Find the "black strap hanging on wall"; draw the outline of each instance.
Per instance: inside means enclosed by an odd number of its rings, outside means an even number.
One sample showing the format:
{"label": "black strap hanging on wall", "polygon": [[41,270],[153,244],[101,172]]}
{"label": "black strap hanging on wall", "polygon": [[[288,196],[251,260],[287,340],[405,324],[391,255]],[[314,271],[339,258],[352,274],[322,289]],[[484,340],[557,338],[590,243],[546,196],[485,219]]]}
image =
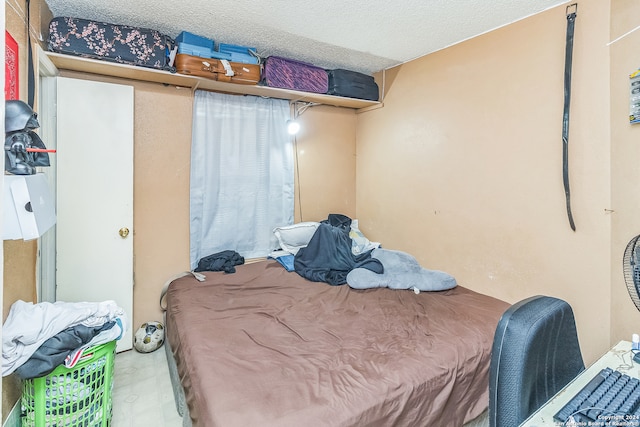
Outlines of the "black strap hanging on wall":
{"label": "black strap hanging on wall", "polygon": [[28,104],[32,109],[34,108],[35,88],[35,80],[32,47],[31,35],[30,20],[30,0],[26,0],[26,21],[28,40],[28,89],[27,94],[28,100]]}
{"label": "black strap hanging on wall", "polygon": [[563,181],[565,194],[567,214],[571,228],[574,232],[576,229],[571,209],[570,196],[568,162],[568,144],[569,122],[570,105],[571,81],[573,45],[575,22],[577,14],[577,3],[569,5],[566,9],[567,17],[566,48],[565,55],[564,90],[564,106],[562,132],[563,154]]}

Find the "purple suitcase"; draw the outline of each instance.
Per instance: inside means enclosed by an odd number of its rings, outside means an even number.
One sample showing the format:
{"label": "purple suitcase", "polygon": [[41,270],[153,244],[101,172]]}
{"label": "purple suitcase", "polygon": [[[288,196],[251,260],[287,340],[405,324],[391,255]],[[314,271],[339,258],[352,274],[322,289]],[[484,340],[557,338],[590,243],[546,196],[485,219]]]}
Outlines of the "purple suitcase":
{"label": "purple suitcase", "polygon": [[265,61],[263,72],[263,80],[264,84],[270,87],[325,94],[328,90],[328,75],[325,69],[316,66],[308,63],[275,56],[270,56]]}

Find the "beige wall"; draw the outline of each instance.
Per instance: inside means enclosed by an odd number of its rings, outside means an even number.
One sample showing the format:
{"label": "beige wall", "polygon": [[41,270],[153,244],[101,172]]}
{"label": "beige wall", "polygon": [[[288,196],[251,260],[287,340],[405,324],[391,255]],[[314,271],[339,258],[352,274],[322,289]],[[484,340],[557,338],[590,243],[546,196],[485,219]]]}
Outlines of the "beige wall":
{"label": "beige wall", "polygon": [[[611,296],[610,213],[609,80],[609,1],[589,0],[580,2],[575,34],[570,141],[570,170],[573,210],[578,231],[572,232],[567,221],[561,170],[564,55],[567,20],[564,5],[387,71],[385,78],[384,107],[357,115],[357,213],[364,233],[387,247],[412,252],[425,267],[451,272],[461,285],[513,302],[531,295],[548,294],[568,300],[575,309],[585,360],[590,361],[608,348],[611,341],[629,336],[610,336]],[[595,309],[602,304],[601,314]]]}
{"label": "beige wall", "polygon": [[[631,125],[628,121],[629,109],[629,74],[640,67],[640,56],[637,49],[640,44],[640,31],[636,31],[611,44],[610,51],[611,65],[610,72],[611,108],[610,112],[611,134],[610,142],[611,150],[611,165],[612,209],[616,210],[612,217],[611,264],[611,284],[612,318],[611,331],[612,341],[619,338],[628,338],[631,334],[640,332],[640,314],[631,301],[627,292],[622,272],[622,256],[627,243],[634,236],[640,233],[640,124]],[[633,0],[614,0],[612,4],[610,40],[614,41],[640,25],[640,2]]]}
{"label": "beige wall", "polygon": [[296,221],[320,221],[326,219],[329,213],[341,213],[354,218],[356,210],[355,177],[355,135],[356,115],[354,110],[350,109],[325,106],[316,106],[306,110],[298,119],[302,127],[296,138],[295,145],[297,165],[296,173]]}

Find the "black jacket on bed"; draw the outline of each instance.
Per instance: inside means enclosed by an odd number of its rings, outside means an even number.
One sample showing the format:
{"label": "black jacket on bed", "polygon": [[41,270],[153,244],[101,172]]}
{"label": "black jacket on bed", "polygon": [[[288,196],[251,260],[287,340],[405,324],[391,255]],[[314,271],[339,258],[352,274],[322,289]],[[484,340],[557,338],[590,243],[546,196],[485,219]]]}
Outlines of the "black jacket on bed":
{"label": "black jacket on bed", "polygon": [[235,266],[238,265],[244,264],[244,258],[240,254],[233,250],[226,250],[209,255],[200,259],[194,272],[213,271],[223,271],[226,273],[236,273]]}
{"label": "black jacket on bed", "polygon": [[383,267],[380,261],[371,257],[371,251],[356,256],[351,251],[352,243],[347,230],[343,227],[339,227],[323,222],[319,226],[306,247],[299,250],[294,259],[294,268],[297,273],[308,280],[319,282],[325,282],[331,285],[341,285],[346,283],[346,276],[352,269],[360,267],[379,273],[383,273]]}

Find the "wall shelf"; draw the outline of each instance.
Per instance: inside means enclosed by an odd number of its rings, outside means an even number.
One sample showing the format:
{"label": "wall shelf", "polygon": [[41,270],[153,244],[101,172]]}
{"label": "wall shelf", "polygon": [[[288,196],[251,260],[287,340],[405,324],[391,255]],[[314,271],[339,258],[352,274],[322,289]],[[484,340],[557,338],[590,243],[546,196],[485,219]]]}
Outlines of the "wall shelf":
{"label": "wall shelf", "polygon": [[335,96],[282,89],[253,85],[245,85],[222,82],[160,70],[85,58],[51,52],[44,53],[53,63],[59,69],[82,72],[106,76],[166,84],[190,88],[237,94],[244,94],[315,103],[348,108],[359,109],[380,105],[380,102]]}

